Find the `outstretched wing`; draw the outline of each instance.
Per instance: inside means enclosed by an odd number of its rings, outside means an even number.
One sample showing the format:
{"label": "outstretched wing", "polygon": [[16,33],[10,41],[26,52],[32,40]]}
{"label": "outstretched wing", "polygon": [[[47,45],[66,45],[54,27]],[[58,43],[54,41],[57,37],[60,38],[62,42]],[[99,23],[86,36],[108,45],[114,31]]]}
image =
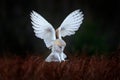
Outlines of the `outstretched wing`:
{"label": "outstretched wing", "polygon": [[32,22],[31,20],[32,26],[33,27],[36,37],[43,39],[48,49],[49,48],[50,48],[52,44],[53,40],[57,39],[56,38],[55,33],[55,31],[52,25],[45,20],[41,15],[34,11],[32,11],[30,17],[31,15],[31,18]]}
{"label": "outstretched wing", "polygon": [[77,31],[82,23],[83,19],[83,15],[81,11],[80,10],[76,10],[74,11],[67,16],[60,26],[60,27],[55,31],[59,33],[59,37],[63,37],[68,36],[75,34],[75,31]]}

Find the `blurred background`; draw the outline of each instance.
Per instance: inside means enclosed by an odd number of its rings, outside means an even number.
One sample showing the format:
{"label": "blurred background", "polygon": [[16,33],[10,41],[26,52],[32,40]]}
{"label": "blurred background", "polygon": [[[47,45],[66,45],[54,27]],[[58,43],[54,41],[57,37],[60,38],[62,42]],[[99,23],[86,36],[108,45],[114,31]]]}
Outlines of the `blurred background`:
{"label": "blurred background", "polygon": [[55,28],[59,27],[59,26],[68,14],[77,9],[81,9],[81,12],[82,10],[84,15],[84,19],[83,23],[80,28],[76,33],[74,36],[66,37],[63,39],[66,41],[67,45],[65,51],[68,53],[78,53],[76,52],[91,54],[99,53],[100,54],[104,53],[106,54],[115,50],[120,49],[120,4],[119,0],[109,0],[111,1],[103,0],[0,0],[0,54],[2,54],[7,51],[14,52],[12,53],[19,54],[25,54],[26,52],[37,53],[46,53],[49,51],[45,46],[43,40],[36,38],[33,31],[30,18],[30,13],[33,9],[34,10],[40,14],[52,24]]}

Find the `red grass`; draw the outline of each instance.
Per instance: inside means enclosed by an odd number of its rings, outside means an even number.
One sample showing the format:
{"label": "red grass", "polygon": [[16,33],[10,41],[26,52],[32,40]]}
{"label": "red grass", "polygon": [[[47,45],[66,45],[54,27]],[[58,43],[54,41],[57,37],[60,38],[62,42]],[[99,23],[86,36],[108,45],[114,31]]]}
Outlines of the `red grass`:
{"label": "red grass", "polygon": [[0,60],[0,80],[120,80],[120,57],[117,56],[117,59],[116,56],[111,57],[99,56],[84,56],[74,57],[76,56],[70,57],[69,61],[64,62],[60,63],[55,62],[47,63],[46,61],[45,63],[43,58],[39,56],[35,56],[31,55],[24,58],[24,59],[18,56],[10,57],[1,57]]}

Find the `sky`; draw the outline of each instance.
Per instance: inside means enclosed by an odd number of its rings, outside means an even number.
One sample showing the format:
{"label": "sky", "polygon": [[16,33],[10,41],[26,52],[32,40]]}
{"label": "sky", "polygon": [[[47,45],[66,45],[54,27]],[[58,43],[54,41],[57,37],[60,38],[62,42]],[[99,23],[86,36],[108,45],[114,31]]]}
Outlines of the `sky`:
{"label": "sky", "polygon": [[79,9],[83,12],[84,16],[83,24],[81,26],[74,36],[72,36],[64,38],[65,42],[66,40],[67,45],[65,50],[68,52],[72,52],[73,53],[79,51],[95,52],[96,51],[100,52],[109,51],[114,51],[120,48],[120,35],[119,37],[120,31],[120,24],[119,26],[120,20],[120,4],[119,0],[113,0],[109,1],[101,0],[28,0],[0,0],[0,52],[4,52],[8,51],[15,52],[19,54],[23,53],[27,51],[32,52],[45,53],[49,50],[45,47],[43,40],[36,38],[33,31],[30,18],[30,14],[32,10],[36,11],[40,14],[49,22],[56,28],[59,27],[59,26],[68,14],[77,9]]}

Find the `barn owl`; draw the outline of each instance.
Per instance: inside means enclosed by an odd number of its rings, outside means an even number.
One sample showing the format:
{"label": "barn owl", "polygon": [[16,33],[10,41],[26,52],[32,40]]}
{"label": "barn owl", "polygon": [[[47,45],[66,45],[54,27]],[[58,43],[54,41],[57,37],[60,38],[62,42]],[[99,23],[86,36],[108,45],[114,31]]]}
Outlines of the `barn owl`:
{"label": "barn owl", "polygon": [[69,36],[75,34],[75,33],[79,28],[82,23],[83,19],[83,15],[82,11],[78,10],[74,10],[76,11],[71,12],[64,20],[60,26],[61,27],[59,27],[55,30],[52,25],[39,14],[37,12],[33,11],[32,11],[30,15],[31,17],[32,28],[34,29],[35,36],[39,38],[44,40],[45,43],[47,48],[51,49],[51,53],[50,54],[45,60],[47,62],[53,62],[51,61],[58,62],[65,61],[66,56],[67,57],[64,52],[63,52],[66,45],[65,41],[61,38],[67,36]]}

